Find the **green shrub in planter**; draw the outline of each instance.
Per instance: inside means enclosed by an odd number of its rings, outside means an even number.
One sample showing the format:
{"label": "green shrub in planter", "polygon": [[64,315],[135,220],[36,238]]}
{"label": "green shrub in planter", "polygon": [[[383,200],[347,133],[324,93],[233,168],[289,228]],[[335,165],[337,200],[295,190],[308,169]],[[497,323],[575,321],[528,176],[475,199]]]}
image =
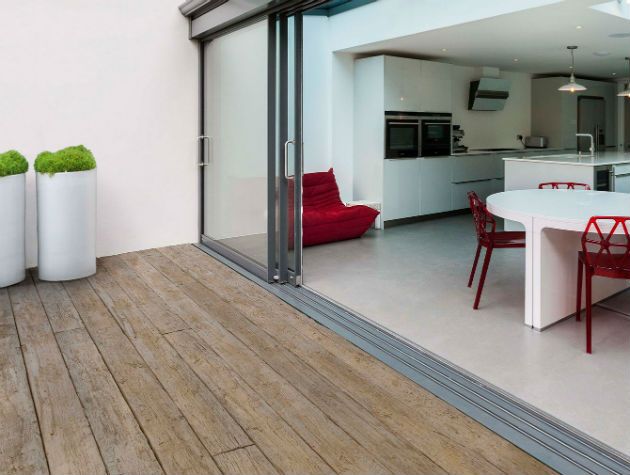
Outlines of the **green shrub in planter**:
{"label": "green shrub in planter", "polygon": [[28,163],[24,156],[23,156],[18,152],[14,150],[10,150],[1,154],[0,155],[0,177],[20,174],[28,172]]}
{"label": "green shrub in planter", "polygon": [[56,152],[50,152],[46,151],[39,154],[34,163],[35,172],[52,175],[56,173],[69,172],[74,172],[90,170],[96,168],[96,162],[92,152],[82,145],[66,147]]}

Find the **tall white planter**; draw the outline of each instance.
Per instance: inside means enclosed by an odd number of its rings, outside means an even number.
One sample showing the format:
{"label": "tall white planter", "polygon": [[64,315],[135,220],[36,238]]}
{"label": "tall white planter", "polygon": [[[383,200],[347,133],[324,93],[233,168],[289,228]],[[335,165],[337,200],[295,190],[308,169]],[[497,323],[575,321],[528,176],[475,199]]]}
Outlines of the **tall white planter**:
{"label": "tall white planter", "polygon": [[26,263],[25,258],[25,174],[19,174],[0,178],[0,288],[15,284],[24,280]]}
{"label": "tall white planter", "polygon": [[86,171],[59,173],[52,175],[37,173],[38,244],[38,273],[40,279],[50,281],[60,281],[77,279],[93,275],[96,271],[96,169]]}

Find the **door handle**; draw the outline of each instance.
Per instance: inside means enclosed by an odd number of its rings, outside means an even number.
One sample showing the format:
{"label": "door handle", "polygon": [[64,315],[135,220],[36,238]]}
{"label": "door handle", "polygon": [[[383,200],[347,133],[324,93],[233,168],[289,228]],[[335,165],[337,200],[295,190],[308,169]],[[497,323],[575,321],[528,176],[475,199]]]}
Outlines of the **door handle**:
{"label": "door handle", "polygon": [[203,144],[204,142],[205,144],[205,148],[202,158],[201,156],[201,160],[198,165],[201,167],[207,166],[210,164],[209,157],[209,153],[210,151],[209,146],[211,138],[212,137],[210,137],[206,135],[200,135],[197,140],[201,140]]}
{"label": "door handle", "polygon": [[295,145],[295,140],[287,140],[284,145],[284,174],[286,179],[290,178],[288,171],[288,155],[289,145],[291,144]]}

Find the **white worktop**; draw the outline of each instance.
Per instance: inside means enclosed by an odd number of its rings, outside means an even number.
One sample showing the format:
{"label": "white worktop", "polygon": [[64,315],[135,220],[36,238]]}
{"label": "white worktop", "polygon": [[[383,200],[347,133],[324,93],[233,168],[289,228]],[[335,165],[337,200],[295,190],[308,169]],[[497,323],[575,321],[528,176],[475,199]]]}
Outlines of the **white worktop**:
{"label": "white worktop", "polygon": [[617,151],[607,151],[605,152],[599,152],[592,156],[588,153],[580,155],[574,153],[570,154],[550,155],[518,156],[502,158],[505,161],[527,162],[542,163],[548,163],[566,165],[574,165],[592,167],[630,163],[630,153],[626,153]]}
{"label": "white worktop", "polygon": [[520,220],[526,217],[532,217],[543,218],[548,221],[554,220],[554,229],[583,230],[591,216],[598,215],[616,215],[621,216],[626,215],[630,205],[630,194],[587,190],[578,190],[524,189],[493,194],[487,198],[488,208],[495,214],[512,219]]}
{"label": "white worktop", "polygon": [[492,150],[474,149],[470,149],[466,152],[460,152],[452,153],[451,157],[452,156],[465,156],[488,155],[496,155],[529,154],[546,154],[562,152],[570,152],[566,149],[560,148],[534,149],[536,148],[522,148],[524,149],[500,150]]}

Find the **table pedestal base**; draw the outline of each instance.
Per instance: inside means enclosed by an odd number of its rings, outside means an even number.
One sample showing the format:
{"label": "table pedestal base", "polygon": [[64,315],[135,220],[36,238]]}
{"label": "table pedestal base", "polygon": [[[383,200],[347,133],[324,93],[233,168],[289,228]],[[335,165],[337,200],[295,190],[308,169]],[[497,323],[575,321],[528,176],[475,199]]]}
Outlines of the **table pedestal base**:
{"label": "table pedestal base", "polygon": [[[570,231],[547,228],[544,219],[534,219],[532,223],[532,232],[527,233],[527,248],[531,250],[527,265],[530,269],[529,276],[526,281],[526,286],[531,286],[531,308],[529,318],[531,323],[528,323],[528,316],[526,312],[526,324],[530,324],[535,329],[541,330],[566,317],[575,313],[577,284],[577,254],[581,247],[581,231]],[[629,287],[630,282],[625,280],[593,277],[592,297],[593,303],[608,297]],[[582,310],[585,303],[585,292],[583,291]]]}

